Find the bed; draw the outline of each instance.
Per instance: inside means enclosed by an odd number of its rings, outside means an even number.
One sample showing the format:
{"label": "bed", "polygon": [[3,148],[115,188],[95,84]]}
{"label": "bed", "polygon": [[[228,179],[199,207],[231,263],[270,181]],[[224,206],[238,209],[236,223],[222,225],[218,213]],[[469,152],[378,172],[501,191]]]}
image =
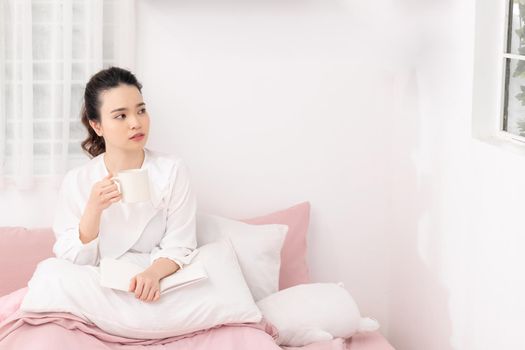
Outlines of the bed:
{"label": "bed", "polygon": [[265,320],[255,324],[227,324],[181,336],[154,340],[139,340],[110,335],[86,321],[67,313],[27,313],[17,309],[27,289],[26,285],[39,261],[53,256],[52,249],[54,236],[50,228],[30,229],[22,227],[0,227],[0,349],[149,349],[166,349],[170,350],[187,349],[237,349],[338,350],[390,350],[394,349],[379,332],[357,334],[349,339],[336,338],[330,341],[319,342],[300,347],[279,347],[274,341],[277,331],[275,327]]}

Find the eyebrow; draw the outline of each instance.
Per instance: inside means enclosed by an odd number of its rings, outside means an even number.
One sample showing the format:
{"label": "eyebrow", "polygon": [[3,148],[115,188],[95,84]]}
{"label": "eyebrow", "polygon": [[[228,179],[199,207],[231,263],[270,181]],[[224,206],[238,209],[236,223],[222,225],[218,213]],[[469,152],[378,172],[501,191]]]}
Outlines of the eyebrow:
{"label": "eyebrow", "polygon": [[[120,108],[119,108],[111,111],[110,113],[116,112],[119,111],[124,111],[128,109],[124,107]],[[137,103],[136,107],[139,107],[144,105],[145,107],[145,103],[143,102],[138,104]]]}

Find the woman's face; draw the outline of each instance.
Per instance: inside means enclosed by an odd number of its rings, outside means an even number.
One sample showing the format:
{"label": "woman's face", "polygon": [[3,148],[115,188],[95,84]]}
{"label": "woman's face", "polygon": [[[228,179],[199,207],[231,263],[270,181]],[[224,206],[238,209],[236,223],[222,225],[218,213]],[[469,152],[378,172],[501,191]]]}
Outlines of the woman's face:
{"label": "woman's face", "polygon": [[[102,92],[99,97],[101,103],[100,112],[101,123],[89,121],[91,125],[99,135],[104,137],[106,149],[116,148],[125,151],[131,151],[138,150],[143,148],[147,140],[149,132],[149,118],[143,98],[136,86],[130,85],[122,84],[118,86]],[[142,137],[132,138],[138,134],[142,134]]]}

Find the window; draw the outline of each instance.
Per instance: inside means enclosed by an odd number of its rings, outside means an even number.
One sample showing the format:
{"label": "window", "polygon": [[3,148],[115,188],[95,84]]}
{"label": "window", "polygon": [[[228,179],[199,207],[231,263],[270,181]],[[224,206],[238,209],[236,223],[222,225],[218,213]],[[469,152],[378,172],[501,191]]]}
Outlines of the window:
{"label": "window", "polygon": [[504,64],[504,88],[502,102],[502,116],[501,129],[506,132],[518,137],[525,142],[525,0],[508,0],[508,7],[506,25],[505,49],[503,54]]}
{"label": "window", "polygon": [[85,84],[91,75],[103,68],[113,65],[118,65],[131,69],[129,65],[122,64],[118,57],[128,57],[134,54],[131,45],[122,45],[122,30],[126,31],[125,41],[134,41],[133,31],[123,25],[132,26],[129,20],[122,24],[116,20],[116,13],[130,14],[130,10],[134,5],[133,1],[103,0],[0,0],[0,183],[12,182],[19,188],[30,188],[36,178],[61,177],[68,169],[89,159],[81,149],[80,144],[87,134],[79,116]]}

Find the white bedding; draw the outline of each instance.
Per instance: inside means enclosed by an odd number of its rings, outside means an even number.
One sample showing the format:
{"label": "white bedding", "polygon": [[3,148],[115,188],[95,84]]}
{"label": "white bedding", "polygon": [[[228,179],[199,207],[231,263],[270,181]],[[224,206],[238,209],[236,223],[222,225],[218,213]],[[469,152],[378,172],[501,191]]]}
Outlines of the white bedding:
{"label": "white bedding", "polygon": [[[230,241],[225,240],[200,246],[200,253],[193,259],[202,262],[208,275],[208,279],[165,294],[156,302],[146,303],[135,298],[134,294],[100,286],[99,266],[77,265],[63,259],[49,258],[40,263],[28,284],[29,289],[21,305],[22,311],[39,312],[69,312],[95,324],[108,333],[138,339],[156,339],[180,335],[226,323],[260,322],[262,316],[246,284]],[[133,259],[136,264],[143,260],[140,256],[128,254],[122,257]]]}

